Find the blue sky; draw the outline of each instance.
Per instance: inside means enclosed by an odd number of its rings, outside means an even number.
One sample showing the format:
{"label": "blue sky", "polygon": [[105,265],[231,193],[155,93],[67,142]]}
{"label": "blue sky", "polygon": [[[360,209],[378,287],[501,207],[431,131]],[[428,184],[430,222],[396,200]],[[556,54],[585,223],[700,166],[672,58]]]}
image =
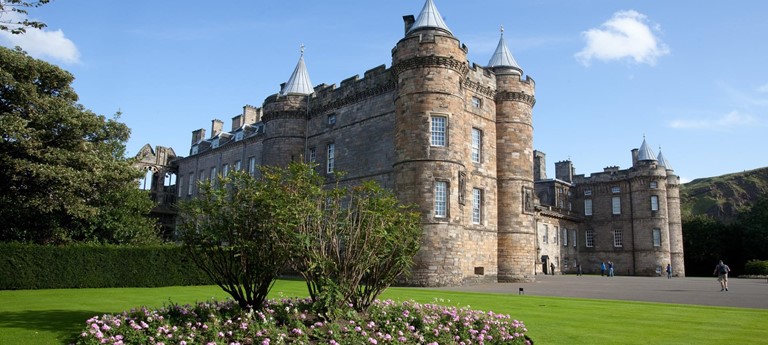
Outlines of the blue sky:
{"label": "blue sky", "polygon": [[[631,165],[630,149],[639,147],[644,137],[657,154],[659,147],[683,181],[768,166],[764,140],[768,133],[768,19],[768,1],[709,2],[701,1],[594,0],[464,1],[434,0],[451,31],[469,48],[469,62],[486,65],[499,39],[499,27],[503,25],[508,46],[525,73],[535,79],[537,104],[534,109],[534,147],[547,155],[547,171],[552,178],[555,162],[571,158],[578,174],[591,174],[613,164],[625,169]],[[25,36],[0,35],[0,45],[21,46],[35,57],[54,63],[75,74],[74,86],[84,107],[107,116],[122,110],[121,120],[133,129],[127,152],[133,156],[143,144],[170,146],[184,157],[189,151],[192,130],[203,128],[210,132],[211,118],[224,119],[226,129],[245,104],[259,106],[288,79],[299,57],[299,45],[306,44],[305,59],[313,84],[338,84],[342,80],[382,64],[391,65],[391,50],[403,35],[402,15],[419,14],[424,0],[259,2],[234,0],[220,3],[195,1],[113,1],[58,0],[30,12],[30,16],[48,23],[45,31],[30,30]]]}

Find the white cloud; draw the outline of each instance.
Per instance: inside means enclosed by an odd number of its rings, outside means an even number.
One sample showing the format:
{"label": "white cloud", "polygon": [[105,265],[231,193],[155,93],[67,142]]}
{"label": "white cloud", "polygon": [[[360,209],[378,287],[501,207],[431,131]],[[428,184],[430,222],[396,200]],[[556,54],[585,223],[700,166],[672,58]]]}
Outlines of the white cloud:
{"label": "white cloud", "polygon": [[598,28],[594,28],[582,33],[588,44],[581,51],[575,54],[575,58],[583,64],[588,66],[593,59],[605,61],[629,59],[642,64],[654,65],[658,57],[669,54],[669,48],[654,34],[660,31],[658,25],[650,23],[646,16],[633,10],[615,12],[613,17],[604,23]]}
{"label": "white cloud", "polygon": [[[67,38],[61,30],[49,31],[32,28],[27,28],[25,34],[12,34],[6,31],[0,31],[0,44],[10,47],[19,46],[31,56],[41,59],[53,59],[68,64],[74,64],[79,62],[80,56],[78,49],[72,41]],[[5,12],[3,20],[21,21],[25,18],[15,12]]]}
{"label": "white cloud", "polygon": [[712,119],[690,120],[675,120],[669,123],[669,127],[679,129],[698,129],[715,130],[754,125],[758,125],[759,121],[754,116],[746,114],[742,114],[737,111],[733,111],[719,118]]}

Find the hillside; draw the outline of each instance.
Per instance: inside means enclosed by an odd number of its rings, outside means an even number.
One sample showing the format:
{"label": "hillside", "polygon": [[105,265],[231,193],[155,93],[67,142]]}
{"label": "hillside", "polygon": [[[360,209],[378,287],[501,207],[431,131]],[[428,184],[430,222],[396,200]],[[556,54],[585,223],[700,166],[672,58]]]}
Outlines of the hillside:
{"label": "hillside", "polygon": [[730,223],[735,220],[738,213],[747,209],[761,197],[768,197],[768,167],[713,177],[696,179],[688,183],[682,184],[680,193],[681,199],[681,210],[684,218],[688,215],[707,214],[725,223]]}

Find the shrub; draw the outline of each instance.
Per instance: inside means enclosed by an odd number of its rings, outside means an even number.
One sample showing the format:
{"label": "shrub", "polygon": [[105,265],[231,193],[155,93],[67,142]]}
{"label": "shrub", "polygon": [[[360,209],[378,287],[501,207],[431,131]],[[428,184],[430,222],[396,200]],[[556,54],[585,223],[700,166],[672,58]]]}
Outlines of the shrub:
{"label": "shrub", "polygon": [[346,317],[331,321],[327,321],[310,312],[312,301],[308,299],[284,299],[277,301],[268,299],[259,311],[240,308],[234,301],[222,302],[214,301],[182,306],[172,305],[156,310],[143,308],[118,314],[91,318],[77,340],[77,344],[200,344],[330,344],[345,345],[398,343],[410,344],[531,344],[524,333],[528,331],[524,324],[505,315],[460,308],[412,302],[375,301],[367,313],[357,313],[349,309]]}
{"label": "shrub", "polygon": [[744,271],[746,275],[768,275],[768,261],[752,260],[746,263]]}

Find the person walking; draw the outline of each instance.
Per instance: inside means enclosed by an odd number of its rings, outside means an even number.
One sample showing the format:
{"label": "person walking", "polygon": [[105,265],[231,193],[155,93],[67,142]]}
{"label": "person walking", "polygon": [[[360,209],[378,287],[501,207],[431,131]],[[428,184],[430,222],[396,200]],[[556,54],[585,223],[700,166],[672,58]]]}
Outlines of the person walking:
{"label": "person walking", "polygon": [[555,267],[554,263],[550,263],[551,273],[551,275],[555,275]]}
{"label": "person walking", "polygon": [[605,262],[602,262],[600,267],[601,271],[601,276],[605,276],[606,271],[606,267]]}
{"label": "person walking", "polygon": [[672,273],[671,263],[670,265],[669,263],[666,267],[667,278],[670,279],[671,279]]}
{"label": "person walking", "polygon": [[608,271],[609,269],[608,276],[610,277],[614,277],[614,263],[611,261],[609,261],[608,264]]}
{"label": "person walking", "polygon": [[717,275],[718,277],[717,281],[719,282],[721,287],[721,291],[728,291],[728,273],[731,271],[728,265],[724,264],[722,260],[720,260],[713,273],[713,275]]}
{"label": "person walking", "polygon": [[578,264],[576,265],[577,271],[577,276],[582,276],[582,269],[580,264]]}

